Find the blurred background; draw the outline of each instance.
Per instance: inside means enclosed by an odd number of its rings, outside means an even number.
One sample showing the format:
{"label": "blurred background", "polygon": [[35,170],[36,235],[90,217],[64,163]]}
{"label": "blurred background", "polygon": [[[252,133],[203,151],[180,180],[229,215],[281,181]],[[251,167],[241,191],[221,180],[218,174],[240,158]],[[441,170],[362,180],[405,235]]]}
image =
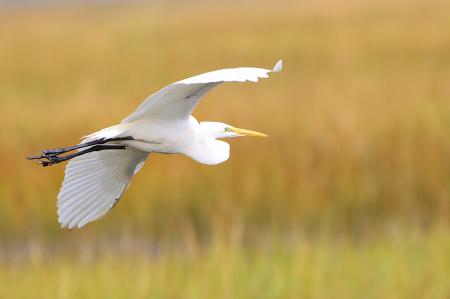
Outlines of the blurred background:
{"label": "blurred background", "polygon": [[[0,150],[0,298],[446,298],[450,297],[450,1],[309,0],[305,1],[204,1],[135,2],[109,1],[70,3],[0,1],[0,117],[2,142]],[[271,138],[248,138],[225,140],[231,144],[231,158],[218,166],[201,165],[184,156],[152,154],[114,210],[107,216],[80,229],[61,230],[56,216],[56,199],[64,175],[65,163],[44,168],[24,159],[45,149],[72,146],[83,136],[116,124],[133,112],[146,97],[169,84],[211,70],[245,66],[271,69],[282,58],[284,70],[256,83],[226,83],[213,90],[199,104],[193,114],[199,121],[219,121],[269,134]]]}

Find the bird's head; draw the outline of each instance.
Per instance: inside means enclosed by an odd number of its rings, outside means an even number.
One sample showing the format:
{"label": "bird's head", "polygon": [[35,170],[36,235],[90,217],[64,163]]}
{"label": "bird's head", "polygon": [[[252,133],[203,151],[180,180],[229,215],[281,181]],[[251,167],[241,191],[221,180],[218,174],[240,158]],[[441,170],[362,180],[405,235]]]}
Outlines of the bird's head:
{"label": "bird's head", "polygon": [[237,128],[224,123],[216,122],[200,122],[200,130],[203,136],[215,139],[219,138],[238,137],[250,136],[265,137],[269,137],[268,135],[261,133],[244,129]]}

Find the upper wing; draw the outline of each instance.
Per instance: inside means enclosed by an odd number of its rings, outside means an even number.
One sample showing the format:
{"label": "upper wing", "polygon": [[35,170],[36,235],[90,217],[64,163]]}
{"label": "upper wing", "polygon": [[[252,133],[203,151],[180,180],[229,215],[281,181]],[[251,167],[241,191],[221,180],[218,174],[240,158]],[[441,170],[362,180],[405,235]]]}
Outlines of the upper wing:
{"label": "upper wing", "polygon": [[103,217],[107,213],[115,206],[129,185],[133,176],[144,164],[149,154],[148,153],[125,150],[105,150],[90,153],[74,158],[68,163],[66,170],[66,174],[59,194],[57,203],[59,219],[62,228],[67,227],[71,229],[76,226],[81,227],[87,223]]}
{"label": "upper wing", "polygon": [[232,69],[223,69],[203,74],[174,83],[166,87],[147,98],[138,108],[135,112],[123,120],[121,123],[128,123],[139,119],[151,117],[164,118],[188,118],[197,104],[203,96],[215,87],[224,82],[236,81],[243,82],[247,80],[257,82],[259,78],[267,78],[269,72],[279,72],[282,67],[281,59],[276,65],[273,70],[269,70],[258,68],[247,68],[247,67]]}

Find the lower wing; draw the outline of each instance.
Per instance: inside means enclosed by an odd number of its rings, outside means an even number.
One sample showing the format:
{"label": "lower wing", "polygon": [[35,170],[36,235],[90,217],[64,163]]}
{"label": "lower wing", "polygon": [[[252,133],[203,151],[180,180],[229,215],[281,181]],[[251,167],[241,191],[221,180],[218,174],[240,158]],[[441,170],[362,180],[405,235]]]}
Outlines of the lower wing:
{"label": "lower wing", "polygon": [[79,228],[106,215],[117,203],[129,185],[134,174],[138,172],[148,158],[148,153],[125,150],[106,150],[102,151],[94,152],[72,159],[68,164],[65,173],[65,177],[59,194],[57,203],[59,219],[62,228],[67,226],[70,230],[76,226]]}

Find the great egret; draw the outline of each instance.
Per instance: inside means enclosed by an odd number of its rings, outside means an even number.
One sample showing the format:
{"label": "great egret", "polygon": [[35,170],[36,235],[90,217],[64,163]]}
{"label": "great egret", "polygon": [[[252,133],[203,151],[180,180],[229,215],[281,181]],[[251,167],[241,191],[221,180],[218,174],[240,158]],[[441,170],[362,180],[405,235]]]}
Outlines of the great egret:
{"label": "great egret", "polygon": [[[219,122],[198,122],[191,114],[196,105],[205,94],[223,82],[236,81],[243,82],[247,80],[257,82],[259,78],[267,78],[269,72],[279,72],[282,67],[281,59],[272,70],[252,68],[223,69],[203,74],[171,84],[147,98],[136,111],[126,118],[118,125],[107,128],[87,136],[80,144],[72,147],[48,150],[42,150],[43,154],[26,159],[40,159],[39,164],[46,166],[72,159],[68,164],[57,203],[60,227],[71,229],[76,226],[81,227],[104,216],[115,206],[129,185],[133,176],[140,170],[150,153],[183,154],[200,163],[212,165],[222,163],[229,158],[230,148],[229,144],[215,139],[222,138],[244,136],[253,136],[268,137],[264,134],[238,128]],[[64,156],[58,155],[78,149],[75,153]]]}

